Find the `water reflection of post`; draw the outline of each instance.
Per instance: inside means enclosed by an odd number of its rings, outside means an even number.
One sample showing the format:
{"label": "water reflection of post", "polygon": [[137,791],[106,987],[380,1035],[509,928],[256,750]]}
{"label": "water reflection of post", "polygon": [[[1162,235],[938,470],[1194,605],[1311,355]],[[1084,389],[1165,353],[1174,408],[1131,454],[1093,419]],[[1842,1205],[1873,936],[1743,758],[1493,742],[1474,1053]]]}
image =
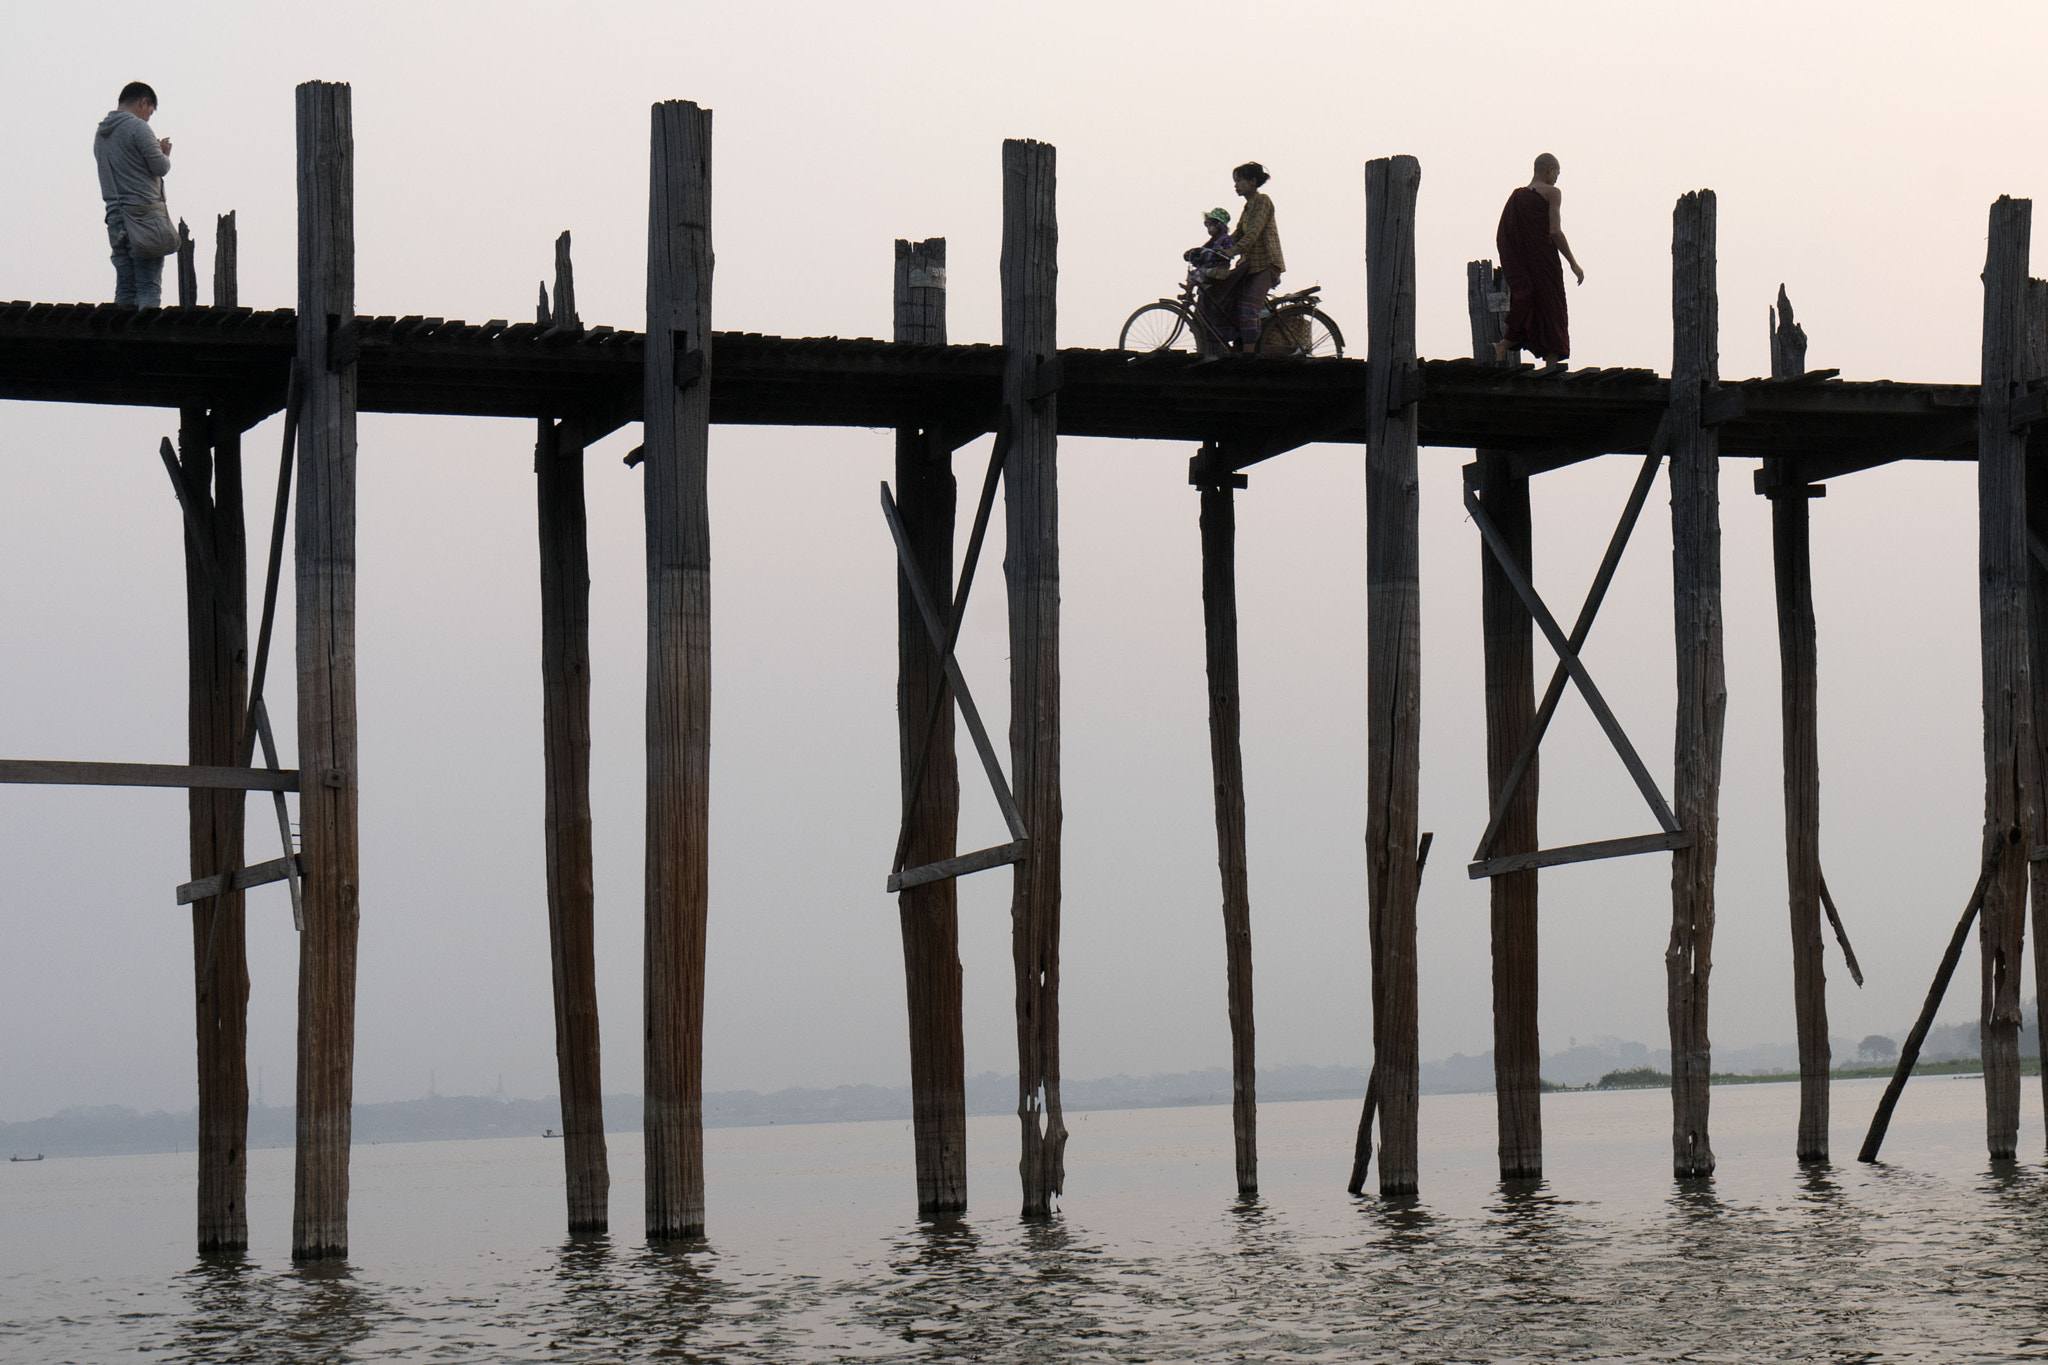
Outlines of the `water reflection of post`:
{"label": "water reflection of post", "polygon": [[626,1291],[608,1234],[573,1234],[561,1244],[554,1277],[560,1295],[558,1304],[543,1309],[541,1315],[552,1331],[572,1336],[578,1346],[590,1347],[600,1342],[616,1345],[625,1333],[617,1306],[638,1301]]}
{"label": "water reflection of post", "polygon": [[196,1359],[230,1359],[243,1358],[236,1347],[261,1324],[274,1322],[267,1281],[259,1279],[248,1259],[238,1251],[203,1254],[196,1265],[179,1277],[179,1285],[189,1309],[178,1319],[177,1330],[163,1350],[174,1357],[187,1356]]}
{"label": "water reflection of post", "polygon": [[189,1309],[163,1350],[171,1357],[201,1360],[266,1360],[277,1358],[279,1343],[289,1341],[306,1359],[349,1359],[391,1312],[382,1297],[355,1280],[346,1265],[331,1260],[299,1264],[286,1274],[273,1276],[239,1252],[204,1255],[179,1281]]}
{"label": "water reflection of post", "polygon": [[1552,1302],[1559,1292],[1557,1287],[1581,1280],[1563,1201],[1553,1195],[1546,1180],[1532,1179],[1502,1180],[1498,1199],[1487,1209],[1493,1229],[1504,1244],[1500,1258],[1504,1278],[1526,1294],[1534,1291],[1539,1302]]}
{"label": "water reflection of post", "polygon": [[1804,1245],[1797,1253],[1802,1261],[1818,1264],[1853,1265],[1871,1250],[1862,1230],[1866,1212],[1861,1202],[1848,1198],[1829,1166],[1811,1163],[1801,1168],[1799,1181],[1801,1192],[1797,1199],[1799,1218],[1794,1226]]}
{"label": "water reflection of post", "polygon": [[1246,1260],[1246,1265],[1263,1265],[1289,1241],[1283,1226],[1256,1195],[1247,1195],[1236,1200],[1231,1209],[1234,1241],[1238,1251]]}
{"label": "water reflection of post", "polygon": [[377,1294],[356,1281],[346,1265],[331,1261],[324,1263],[306,1263],[295,1267],[286,1283],[295,1282],[276,1309],[250,1324],[250,1331],[269,1335],[281,1331],[285,1339],[318,1347],[306,1354],[319,1359],[346,1359],[372,1335],[375,1320],[388,1314],[388,1307]]}
{"label": "water reflection of post", "polygon": [[[637,1292],[593,1297],[593,1310],[587,1315],[598,1331],[607,1334],[621,1356],[631,1358],[647,1354],[672,1355],[687,1360],[699,1359],[707,1347],[706,1328],[719,1304],[731,1296],[731,1289],[709,1273],[706,1263],[709,1259],[699,1247],[670,1243],[649,1245],[637,1264],[646,1272]],[[776,1354],[765,1323],[747,1323],[748,1340],[772,1359]],[[584,1263],[598,1269],[611,1263],[603,1248],[595,1250]]]}
{"label": "water reflection of post", "polygon": [[890,1286],[873,1312],[876,1326],[892,1338],[922,1344],[944,1343],[943,1355],[968,1359],[994,1359],[1003,1356],[1002,1343],[993,1332],[1002,1315],[987,1310],[1010,1307],[1016,1300],[1015,1285],[1000,1273],[1001,1264],[983,1258],[980,1239],[971,1224],[955,1216],[924,1218],[892,1247]]}

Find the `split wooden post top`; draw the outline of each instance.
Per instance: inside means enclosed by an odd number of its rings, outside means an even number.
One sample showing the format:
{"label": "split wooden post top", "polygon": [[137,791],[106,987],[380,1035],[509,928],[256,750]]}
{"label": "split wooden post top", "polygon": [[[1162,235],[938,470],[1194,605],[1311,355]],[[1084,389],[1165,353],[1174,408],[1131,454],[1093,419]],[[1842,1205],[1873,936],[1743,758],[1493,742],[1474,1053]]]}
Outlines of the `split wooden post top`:
{"label": "split wooden post top", "polygon": [[[608,1231],[609,1170],[602,1107],[600,1029],[594,958],[594,883],[590,794],[590,686],[588,533],[584,489],[583,422],[542,418],[537,422],[536,489],[540,579],[545,863],[567,1222],[571,1234]],[[543,284],[535,325],[564,333],[578,332],[570,233],[564,230],[555,242],[555,288],[552,308]]]}
{"label": "split wooden post top", "polygon": [[293,1256],[302,1260],[346,1258],[358,903],[358,801],[355,637],[356,389],[351,91],[348,85],[310,81],[297,87],[299,257],[297,351],[303,370],[295,549],[298,741],[302,776],[300,814],[305,931],[301,936]]}
{"label": "split wooden post top", "polygon": [[[920,1217],[962,1212],[967,1206],[965,1063],[956,878],[949,876],[900,888],[897,904],[904,965],[912,1092],[914,1175]],[[900,836],[906,866],[919,868],[955,857],[960,799],[953,706],[940,653],[925,629],[908,566],[899,561],[896,573],[899,763],[904,814]],[[954,600],[953,554],[957,501],[950,440],[937,429],[940,415],[933,412],[922,425],[904,425],[895,431],[894,492],[906,548],[930,600],[950,605]],[[946,338],[946,238],[894,242],[892,341],[904,345],[944,345]]]}
{"label": "split wooden post top", "polygon": [[[1534,868],[1489,878],[1490,940],[1498,1162],[1501,1179],[1540,1179],[1543,1165],[1539,1026],[1539,871]],[[1500,805],[1521,751],[1536,723],[1534,627],[1530,611],[1481,539],[1481,609],[1489,808]],[[1533,579],[1533,538],[1528,475],[1516,472],[1509,451],[1476,449],[1477,494],[1526,580]],[[1490,259],[1467,263],[1467,299],[1474,360],[1489,361],[1504,332],[1505,281]],[[1539,764],[1533,755],[1506,805],[1491,853],[1510,854],[1538,851]]]}
{"label": "split wooden post top", "polygon": [[644,351],[644,482],[648,632],[646,711],[647,755],[644,960],[646,1231],[652,1239],[689,1238],[703,1234],[702,1043],[708,891],[708,809],[711,658],[707,462],[712,353],[711,113],[689,101],[668,101],[652,108],[646,337]]}
{"label": "split wooden post top", "polygon": [[[1831,1051],[1828,1036],[1820,889],[1817,712],[1817,635],[1812,601],[1809,502],[1814,491],[1793,476],[1794,460],[1769,460],[1758,478],[1771,502],[1774,578],[1781,670],[1781,725],[1788,901],[1792,955],[1794,1007],[1801,1091],[1794,1155],[1801,1162],[1820,1163],[1828,1161]],[[1805,372],[1806,335],[1795,319],[1787,291],[1782,284],[1770,316],[1769,337],[1773,379],[1795,379]]]}
{"label": "split wooden post top", "polygon": [[[236,888],[243,859],[244,794],[193,788],[188,799],[192,878],[215,881],[217,894],[193,898],[198,1126],[198,1250],[203,1254],[247,1250],[247,970],[244,898]],[[188,639],[188,756],[193,766],[239,764],[248,690],[246,544],[239,433],[211,408],[188,407],[181,411],[179,441],[180,501],[188,515],[185,565]],[[213,294],[216,307],[234,296],[233,214],[219,219]],[[190,237],[180,220],[180,305],[196,305],[197,280]]]}

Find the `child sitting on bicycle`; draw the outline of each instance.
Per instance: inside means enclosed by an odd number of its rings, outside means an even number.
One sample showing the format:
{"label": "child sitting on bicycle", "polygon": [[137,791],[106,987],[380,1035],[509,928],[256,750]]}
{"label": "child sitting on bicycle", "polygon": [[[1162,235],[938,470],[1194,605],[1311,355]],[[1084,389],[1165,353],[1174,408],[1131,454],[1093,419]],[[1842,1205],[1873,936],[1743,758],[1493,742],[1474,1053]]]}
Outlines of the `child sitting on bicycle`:
{"label": "child sitting on bicycle", "polygon": [[1234,243],[1229,230],[1230,216],[1228,210],[1218,207],[1203,214],[1203,225],[1208,238],[1200,245],[1183,253],[1189,265],[1189,282],[1195,289],[1197,308],[1208,330],[1201,349],[1210,350],[1209,339],[1232,335],[1228,330],[1232,296],[1230,284]]}

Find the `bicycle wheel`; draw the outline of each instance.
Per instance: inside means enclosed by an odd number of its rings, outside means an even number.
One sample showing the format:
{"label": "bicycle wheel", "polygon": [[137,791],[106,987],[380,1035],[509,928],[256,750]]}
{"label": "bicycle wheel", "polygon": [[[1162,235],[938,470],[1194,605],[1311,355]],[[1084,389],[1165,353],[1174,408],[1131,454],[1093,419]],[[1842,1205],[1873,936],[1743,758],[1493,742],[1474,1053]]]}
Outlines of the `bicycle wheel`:
{"label": "bicycle wheel", "polygon": [[1336,324],[1312,305],[1282,309],[1267,320],[1260,334],[1258,355],[1300,356],[1311,358],[1342,357],[1344,345],[1342,335]]}
{"label": "bicycle wheel", "polygon": [[1195,348],[1195,323],[1180,305],[1165,300],[1142,306],[1133,313],[1123,326],[1119,339],[1119,349],[1128,352],[1192,352]]}

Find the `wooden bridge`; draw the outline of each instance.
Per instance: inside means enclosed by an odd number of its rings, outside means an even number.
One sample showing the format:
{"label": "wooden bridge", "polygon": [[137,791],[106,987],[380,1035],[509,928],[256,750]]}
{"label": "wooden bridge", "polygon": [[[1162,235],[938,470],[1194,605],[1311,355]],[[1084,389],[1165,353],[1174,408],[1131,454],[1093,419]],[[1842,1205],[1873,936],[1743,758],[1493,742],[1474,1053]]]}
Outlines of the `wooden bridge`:
{"label": "wooden bridge", "polygon": [[[1368,598],[1368,888],[1374,1063],[1351,1184],[1362,1189],[1377,1129],[1382,1195],[1412,1195],[1419,1179],[1415,900],[1430,842],[1417,828],[1419,736],[1418,446],[1473,448],[1464,497],[1482,540],[1490,816],[1467,875],[1490,879],[1501,1176],[1542,1173],[1536,993],[1538,868],[1596,858],[1660,852],[1673,863],[1668,975],[1676,1175],[1709,1174],[1707,1013],[1724,712],[1719,507],[1721,457],[1760,460],[1756,490],[1772,499],[1783,678],[1787,859],[1802,1091],[1796,1157],[1827,1159],[1828,1058],[1822,934],[1813,618],[1806,527],[1821,481],[1901,459],[1975,460],[1979,466],[1987,799],[1984,867],[1922,1025],[1981,910],[1988,1149],[2007,1158],[2017,1149],[2019,967],[2047,757],[2033,714],[2048,705],[2048,475],[2027,476],[2048,445],[2040,378],[2048,375],[2048,286],[2027,276],[2030,204],[2002,198],[1990,211],[1982,386],[1851,382],[1803,370],[1804,341],[1781,290],[1770,378],[1723,382],[1718,372],[1714,194],[1686,194],[1674,209],[1671,368],[1567,371],[1415,356],[1414,159],[1367,164],[1369,352],[1363,360],[1136,355],[1055,345],[1054,149],[1028,140],[1003,144],[1002,345],[948,344],[942,240],[898,243],[894,339],[785,338],[711,331],[710,113],[684,101],[653,107],[647,324],[637,333],[580,321],[565,232],[533,322],[358,316],[354,304],[350,87],[314,81],[297,89],[300,284],[294,310],[239,307],[232,214],[221,222],[211,306],[202,306],[188,240],[176,308],[0,304],[0,399],[177,407],[179,437],[162,451],[186,520],[191,729],[190,766],[0,760],[0,780],[189,786],[198,1050],[201,1248],[246,1246],[245,891],[284,880],[301,923],[294,1256],[345,1257],[357,921],[357,773],[354,619],[356,413],[370,411],[534,418],[541,575],[547,869],[569,1226],[604,1229],[608,1194],[592,947],[587,546],[581,473],[585,446],[628,423],[642,424],[648,587],[645,1113],[648,1236],[688,1238],[705,1230],[701,1103],[710,694],[708,432],[713,423],[860,426],[896,431],[896,474],[882,501],[897,544],[903,828],[887,880],[900,895],[913,1080],[916,1187],[922,1213],[966,1207],[965,1121],[955,880],[976,870],[1012,868],[1023,1213],[1047,1214],[1064,1181],[1058,1014],[1061,841],[1057,437],[1071,435],[1185,442],[1199,502],[1239,1190],[1257,1189],[1251,933],[1239,748],[1233,497],[1255,465],[1314,441],[1364,445]],[[1655,480],[1669,461],[1677,713],[1673,791],[1660,791],[1577,655]],[[1567,683],[1579,688],[1643,790],[1650,832],[1550,850],[1537,842],[1536,745]],[[1643,457],[1594,587],[1569,629],[1530,586],[1530,478],[1606,454]],[[952,651],[999,488],[1005,494],[1011,719],[1007,768],[982,726]],[[287,420],[261,610],[252,643],[241,486],[241,436],[280,410]],[[290,515],[299,769],[280,769],[262,699]],[[955,708],[1011,825],[1006,844],[959,851]],[[996,432],[957,583],[955,449]],[[1466,279],[1475,357],[1489,357],[1500,325],[1497,275],[1477,261]],[[272,792],[282,856],[246,863],[247,792]],[[1539,702],[1533,638],[1540,629],[1561,660]],[[291,849],[288,793],[296,792],[303,847]]]}

